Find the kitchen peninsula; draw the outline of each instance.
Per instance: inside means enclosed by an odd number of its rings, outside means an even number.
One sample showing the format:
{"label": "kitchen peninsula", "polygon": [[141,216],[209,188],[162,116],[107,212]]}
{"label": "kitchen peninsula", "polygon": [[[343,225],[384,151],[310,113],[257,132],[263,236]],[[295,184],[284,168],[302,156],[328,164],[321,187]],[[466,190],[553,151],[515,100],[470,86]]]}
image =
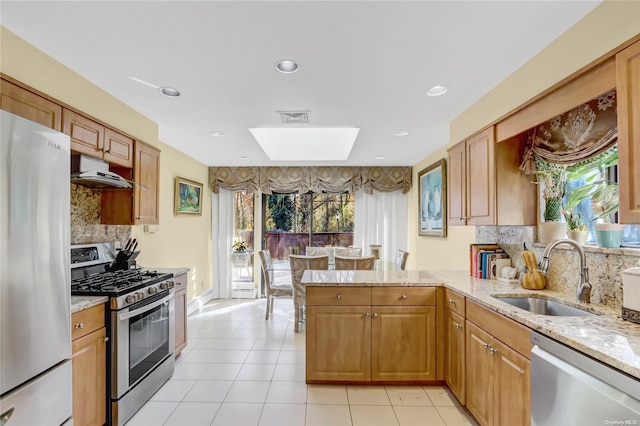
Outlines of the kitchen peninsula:
{"label": "kitchen peninsula", "polygon": [[[640,325],[635,324],[622,320],[620,309],[615,309],[599,304],[577,304],[574,297],[548,290],[526,290],[518,284],[504,284],[494,280],[484,280],[470,277],[467,271],[412,271],[306,271],[301,282],[307,286],[307,293],[313,288],[330,288],[336,290],[351,288],[416,288],[443,287],[465,297],[467,305],[471,303],[488,309],[542,334],[546,335],[630,375],[640,379]],[[505,303],[491,295],[514,296],[529,295],[549,298],[590,311],[597,315],[588,317],[562,316],[549,316],[534,314]],[[437,310],[445,308],[438,305]]]}

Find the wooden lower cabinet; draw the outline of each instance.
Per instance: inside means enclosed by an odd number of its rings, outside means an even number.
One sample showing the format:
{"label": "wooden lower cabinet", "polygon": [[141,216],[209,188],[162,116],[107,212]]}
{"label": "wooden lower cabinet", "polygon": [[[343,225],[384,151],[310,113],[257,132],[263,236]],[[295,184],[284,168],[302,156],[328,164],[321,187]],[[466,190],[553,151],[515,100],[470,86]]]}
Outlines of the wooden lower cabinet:
{"label": "wooden lower cabinet", "polygon": [[104,316],[104,305],[99,305],[72,315],[72,333],[73,339],[72,343],[73,425],[78,426],[96,426],[103,425],[106,421],[106,344],[107,340]]}
{"label": "wooden lower cabinet", "polygon": [[434,288],[409,289],[397,287],[372,289],[360,287],[308,287],[306,311],[306,379],[308,383],[319,382],[393,382],[436,381],[436,312]]}
{"label": "wooden lower cabinet", "polygon": [[372,306],[371,333],[371,381],[428,381],[436,379],[435,365],[436,329],[436,306]]}
{"label": "wooden lower cabinet", "polygon": [[448,386],[463,406],[467,398],[465,392],[466,388],[465,383],[466,379],[465,322],[464,318],[451,310],[447,308],[446,317],[446,337],[445,380]]}
{"label": "wooden lower cabinet", "polygon": [[175,290],[174,296],[175,304],[175,349],[174,354],[176,358],[187,345],[187,323],[186,319],[187,309],[187,273],[185,273],[180,275],[174,276]]}
{"label": "wooden lower cabinet", "polygon": [[525,426],[530,424],[530,361],[525,357],[467,319],[466,329],[466,407],[481,425],[521,425]]}
{"label": "wooden lower cabinet", "polygon": [[371,331],[370,306],[307,306],[306,311],[306,381],[369,381],[371,377]]}

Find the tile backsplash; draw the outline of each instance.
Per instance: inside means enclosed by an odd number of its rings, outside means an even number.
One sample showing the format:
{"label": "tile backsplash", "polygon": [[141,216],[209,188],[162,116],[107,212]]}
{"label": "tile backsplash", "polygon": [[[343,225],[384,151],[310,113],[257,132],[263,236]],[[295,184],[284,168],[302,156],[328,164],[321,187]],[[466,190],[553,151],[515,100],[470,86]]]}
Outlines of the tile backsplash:
{"label": "tile backsplash", "polygon": [[71,245],[104,242],[110,242],[119,241],[124,244],[131,235],[131,225],[104,225],[100,223],[100,214],[101,192],[79,185],[71,184]]}
{"label": "tile backsplash", "polygon": [[[623,299],[622,271],[633,266],[640,266],[640,249],[605,249],[594,246],[584,246],[589,274],[589,280],[592,286],[591,299],[593,303],[600,303],[616,308],[621,307]],[[536,233],[536,227],[528,226],[477,226],[474,239],[479,243],[499,243],[511,257],[513,266],[521,269],[524,265],[522,258],[523,243],[534,252],[538,261],[542,260],[545,244],[534,244]],[[579,273],[579,256],[571,246],[562,244],[552,251],[550,258],[550,265],[547,277],[547,288],[569,295],[575,295]]]}

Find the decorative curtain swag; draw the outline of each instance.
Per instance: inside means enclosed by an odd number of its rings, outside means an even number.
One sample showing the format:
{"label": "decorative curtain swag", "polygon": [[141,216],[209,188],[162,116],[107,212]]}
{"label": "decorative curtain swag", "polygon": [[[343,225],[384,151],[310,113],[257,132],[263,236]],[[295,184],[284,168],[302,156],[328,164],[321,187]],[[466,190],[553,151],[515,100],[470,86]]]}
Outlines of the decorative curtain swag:
{"label": "decorative curtain swag", "polygon": [[519,168],[529,175],[535,173],[535,158],[539,158],[554,164],[572,164],[586,160],[607,150],[617,142],[616,91],[612,90],[582,105],[532,129],[528,135],[527,147],[523,155],[523,162]]}
{"label": "decorative curtain swag", "polygon": [[412,177],[412,167],[396,166],[398,167],[209,167],[209,185],[212,192],[218,193],[220,187],[235,191],[245,191],[252,193],[259,189],[263,193],[267,194],[278,193],[354,193],[362,188],[365,193],[371,194],[374,190],[382,192],[389,192],[399,190],[404,194],[410,192]]}

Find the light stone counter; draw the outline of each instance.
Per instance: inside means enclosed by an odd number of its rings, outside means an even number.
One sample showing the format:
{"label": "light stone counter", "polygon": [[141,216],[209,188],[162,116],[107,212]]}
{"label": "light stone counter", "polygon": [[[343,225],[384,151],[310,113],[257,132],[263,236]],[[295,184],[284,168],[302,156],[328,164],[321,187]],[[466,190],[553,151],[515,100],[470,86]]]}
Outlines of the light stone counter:
{"label": "light stone counter", "polygon": [[92,307],[108,301],[108,296],[71,296],[71,312],[72,314]]}
{"label": "light stone counter", "polygon": [[[305,271],[301,283],[312,286],[443,286],[457,292],[471,300],[601,361],[640,379],[640,325],[622,320],[620,309],[615,309],[599,304],[577,304],[574,297],[550,290],[526,290],[518,284],[504,284],[498,281],[471,278],[468,271],[395,271]],[[543,295],[547,298],[585,309],[598,315],[597,316],[559,317],[534,314],[503,302],[490,296],[496,294],[507,296],[536,295]]]}
{"label": "light stone counter", "polygon": [[159,273],[172,273],[175,277],[189,272],[190,268],[163,268],[145,267],[144,269],[151,271],[155,271]]}

